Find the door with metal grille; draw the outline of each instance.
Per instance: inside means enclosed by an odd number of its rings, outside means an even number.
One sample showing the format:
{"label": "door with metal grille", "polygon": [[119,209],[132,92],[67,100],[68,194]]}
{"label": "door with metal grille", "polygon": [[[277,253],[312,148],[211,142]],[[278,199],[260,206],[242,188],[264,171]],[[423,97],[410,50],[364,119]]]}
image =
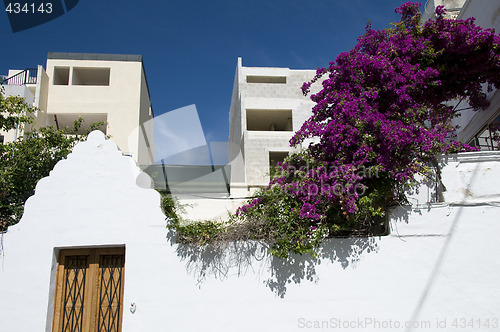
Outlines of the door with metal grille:
{"label": "door with metal grille", "polygon": [[125,254],[125,248],[98,248],[96,249],[69,249],[60,251],[58,261],[53,326],[53,332],[85,332],[89,331],[106,332],[121,332],[123,298],[123,289]]}

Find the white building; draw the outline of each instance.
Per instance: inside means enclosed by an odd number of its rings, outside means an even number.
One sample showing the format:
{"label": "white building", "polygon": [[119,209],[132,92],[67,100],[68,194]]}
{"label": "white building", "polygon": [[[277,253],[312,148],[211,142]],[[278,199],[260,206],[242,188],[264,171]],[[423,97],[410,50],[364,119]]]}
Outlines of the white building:
{"label": "white building", "polygon": [[[284,159],[292,149],[289,143],[290,138],[312,114],[311,110],[314,104],[308,97],[303,96],[301,89],[303,83],[311,80],[315,74],[315,70],[295,70],[287,68],[243,67],[241,58],[238,57],[229,116],[229,130],[228,159],[230,163],[230,200],[224,201],[224,195],[209,200],[208,196],[179,196],[180,201],[189,206],[184,217],[195,220],[216,217],[226,218],[217,211],[234,211],[241,202],[236,199],[250,196],[259,188],[266,187],[269,183],[270,166]],[[461,127],[457,132],[459,140],[475,146],[480,146],[482,150],[496,150],[491,138],[492,134],[488,129],[491,123],[500,124],[500,93],[496,90],[487,94],[491,104],[487,110],[477,112],[470,109],[466,101],[452,101],[462,116],[454,121]],[[434,18],[435,7],[443,5],[448,12],[448,17],[463,19],[470,17],[476,17],[476,23],[484,28],[494,28],[500,32],[500,16],[496,15],[500,5],[498,1],[490,0],[429,0],[424,7],[423,20]],[[311,87],[313,93],[321,86],[317,83]],[[310,139],[301,146],[293,149],[300,149],[308,146]]]}
{"label": "white building", "polygon": [[[294,70],[287,68],[244,67],[239,57],[236,70],[229,116],[229,160],[231,164],[231,196],[239,197],[253,194],[256,189],[267,186],[269,182],[270,165],[282,160],[291,150],[289,140],[307,118],[312,115],[311,110],[314,104],[308,97],[304,97],[300,88],[303,82],[311,81],[315,74],[315,70]],[[495,90],[487,94],[491,104],[487,110],[478,112],[471,110],[465,100],[453,101],[461,115],[455,122],[460,127],[457,132],[459,140],[475,146],[480,146],[482,150],[494,150],[495,147],[489,127],[492,123],[500,126],[500,91]],[[447,17],[462,19],[476,17],[475,23],[484,28],[493,28],[500,32],[499,2],[494,0],[428,0],[424,7],[422,20],[434,18],[436,6],[443,6],[447,11]],[[311,89],[318,88],[318,82]],[[302,145],[307,146],[307,142]]]}
{"label": "white building", "polygon": [[[215,169],[210,175],[200,176],[198,180],[187,183],[194,186],[203,181],[208,182],[214,179],[219,179],[219,185],[224,182],[229,185],[229,196],[225,186],[216,192],[199,190],[195,193],[189,191],[185,182],[180,191],[173,190],[172,193],[184,208],[180,216],[191,221],[213,219],[227,219],[229,213],[233,213],[257,190],[268,186],[270,179],[270,166],[282,161],[292,150],[302,149],[300,146],[292,149],[289,142],[293,135],[312,114],[313,103],[308,96],[304,96],[301,89],[303,83],[311,80],[316,74],[316,70],[295,70],[287,68],[263,67],[243,67],[241,58],[238,57],[229,114],[228,167]],[[316,89],[318,84],[313,84],[312,90]]]}
{"label": "white building", "polygon": [[[485,85],[483,90],[487,95],[490,105],[486,110],[477,112],[469,109],[467,102],[463,101],[457,106],[457,110],[461,110],[461,117],[457,119],[457,123],[460,127],[458,134],[459,141],[467,142],[474,146],[478,146],[483,150],[496,150],[495,143],[492,137],[493,133],[490,130],[491,126],[496,126],[500,129],[500,90],[495,90],[488,92]],[[500,17],[498,14],[500,11],[500,2],[493,0],[467,0],[464,4],[457,18],[460,19],[475,18],[475,24],[485,29],[489,28],[493,28],[497,33],[500,32]]]}
{"label": "white building", "polygon": [[446,11],[446,18],[452,18],[454,19],[458,17],[466,0],[427,0],[424,6],[422,14],[422,20],[425,21],[435,18],[435,9],[439,6],[443,6]]}
{"label": "white building", "polygon": [[[71,127],[73,122],[81,116],[85,121],[81,129],[82,133],[93,123],[101,121],[107,123],[100,130],[112,137],[124,154],[131,155],[140,165],[154,164],[153,127],[152,120],[154,116],[151,105],[148,86],[141,55],[92,54],[80,53],[57,53],[49,52],[45,70],[42,66],[26,71],[10,71],[5,86],[6,92],[11,95],[21,95],[40,110],[36,114],[35,127],[50,125],[58,128]],[[12,141],[16,135],[15,130],[5,134],[5,141]]]}
{"label": "white building", "polygon": [[229,160],[231,164],[231,196],[246,196],[251,194],[258,188],[266,187],[269,183],[270,166],[284,159],[292,149],[289,142],[293,135],[312,114],[311,108],[315,105],[310,99],[302,94],[301,87],[303,83],[311,80],[315,74],[315,70],[296,70],[285,68],[243,67],[241,58],[238,59],[229,116]]}
{"label": "white building", "polygon": [[[3,75],[0,79],[0,88],[5,96],[18,96],[24,98],[28,104],[39,108],[40,100],[35,98],[35,94],[37,90],[37,75],[43,68],[39,65],[38,68],[31,68],[23,70],[9,70],[7,77]],[[31,126],[29,124],[27,128],[17,128],[7,131],[0,130],[0,144],[14,141],[21,136],[24,130],[29,130]]]}
{"label": "white building", "polygon": [[[496,126],[500,129],[500,91],[495,89],[489,93],[484,85],[483,90],[487,95],[490,105],[485,111],[476,111],[472,110],[466,100],[455,100],[451,103],[460,114],[459,118],[455,119],[454,123],[460,127],[457,132],[458,140],[481,148],[481,150],[496,150],[496,145],[492,137],[494,132],[490,131],[491,126]],[[437,6],[443,6],[447,11],[448,17],[459,19],[475,18],[475,24],[485,29],[492,28],[498,33],[500,30],[500,17],[498,13],[500,10],[500,3],[495,0],[430,0],[426,3],[422,17],[423,21],[434,18],[434,11]]]}

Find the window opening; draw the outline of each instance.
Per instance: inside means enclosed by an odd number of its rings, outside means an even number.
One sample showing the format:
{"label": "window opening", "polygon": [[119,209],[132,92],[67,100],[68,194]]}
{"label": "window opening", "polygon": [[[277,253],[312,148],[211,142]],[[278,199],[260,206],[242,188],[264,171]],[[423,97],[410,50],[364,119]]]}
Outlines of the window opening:
{"label": "window opening", "polygon": [[286,76],[257,76],[249,75],[245,78],[247,79],[247,83],[261,83],[280,84],[286,84]]}
{"label": "window opening", "polygon": [[246,109],[247,125],[247,130],[254,131],[293,131],[292,114],[292,110],[264,110]]}
{"label": "window opening", "polygon": [[69,71],[70,71],[69,67],[54,67],[54,71],[53,82],[54,85],[68,85],[69,83]]}
{"label": "window opening", "polygon": [[72,85],[80,85],[103,86],[110,86],[110,68],[84,68],[74,67],[73,70]]}

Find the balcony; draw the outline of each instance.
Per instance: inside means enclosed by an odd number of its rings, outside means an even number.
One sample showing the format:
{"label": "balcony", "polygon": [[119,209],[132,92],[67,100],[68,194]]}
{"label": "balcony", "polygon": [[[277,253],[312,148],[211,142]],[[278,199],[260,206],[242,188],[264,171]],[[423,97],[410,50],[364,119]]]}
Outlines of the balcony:
{"label": "balcony", "polygon": [[38,72],[37,68],[28,68],[13,75],[9,77],[3,77],[0,81],[0,85],[19,85],[36,84],[37,82],[37,76]]}

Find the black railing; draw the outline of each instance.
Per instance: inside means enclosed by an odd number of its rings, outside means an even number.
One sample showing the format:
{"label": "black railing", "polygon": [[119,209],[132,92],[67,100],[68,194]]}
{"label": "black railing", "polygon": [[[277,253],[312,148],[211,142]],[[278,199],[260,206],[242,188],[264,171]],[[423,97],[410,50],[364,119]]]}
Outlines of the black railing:
{"label": "black railing", "polygon": [[37,80],[37,68],[29,68],[10,77],[8,77],[0,81],[0,84],[5,85],[17,85],[36,84]]}

